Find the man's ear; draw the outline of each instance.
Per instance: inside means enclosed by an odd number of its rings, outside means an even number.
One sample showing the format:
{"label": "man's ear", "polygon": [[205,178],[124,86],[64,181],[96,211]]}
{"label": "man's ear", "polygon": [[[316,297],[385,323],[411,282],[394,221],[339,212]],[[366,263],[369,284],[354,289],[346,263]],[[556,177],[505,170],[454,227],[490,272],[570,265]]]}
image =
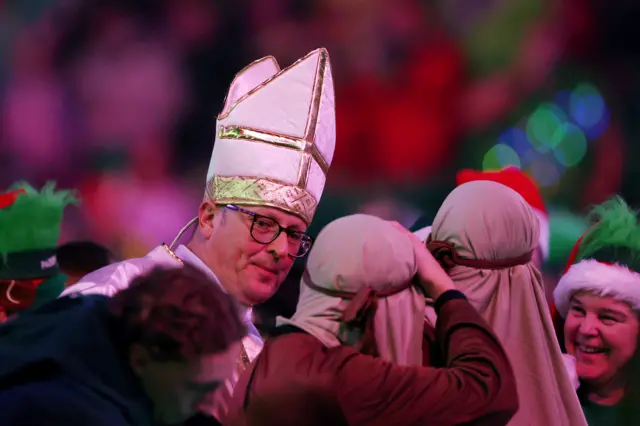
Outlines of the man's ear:
{"label": "man's ear", "polygon": [[149,352],[146,348],[139,344],[134,344],[130,347],[129,354],[129,359],[130,365],[132,369],[136,375],[141,375],[145,371],[151,360]]}
{"label": "man's ear", "polygon": [[222,212],[221,208],[209,200],[204,200],[199,208],[198,217],[198,227],[200,232],[202,236],[206,239],[210,238],[214,231],[215,226],[217,222],[214,223],[215,219],[220,216]]}

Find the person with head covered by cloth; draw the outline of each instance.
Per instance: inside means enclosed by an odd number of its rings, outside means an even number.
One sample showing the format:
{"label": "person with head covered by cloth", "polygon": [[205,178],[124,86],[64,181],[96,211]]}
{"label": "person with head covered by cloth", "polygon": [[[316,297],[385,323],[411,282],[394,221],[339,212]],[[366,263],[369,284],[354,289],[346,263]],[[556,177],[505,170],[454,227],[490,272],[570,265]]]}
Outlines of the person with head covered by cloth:
{"label": "person with head covered by cloth", "polygon": [[[532,261],[540,270],[549,256],[550,244],[550,233],[549,214],[537,184],[533,178],[515,166],[509,166],[499,170],[478,171],[471,169],[464,169],[459,171],[456,175],[456,187],[469,182],[478,181],[490,181],[499,183],[508,187],[515,191],[523,197],[533,211],[539,222],[539,232],[538,247],[533,251]],[[418,228],[414,233],[423,241],[427,241],[432,229],[432,226],[421,227],[417,222]]]}
{"label": "person with head covered by cloth", "polygon": [[[263,344],[258,331],[251,322],[251,306],[261,303],[273,296],[291,269],[296,258],[305,257],[314,240],[305,232],[312,220],[323,191],[328,170],[333,157],[335,141],[335,118],[333,83],[328,52],[321,48],[310,53],[282,71],[273,57],[266,57],[251,64],[239,73],[232,82],[222,111],[217,118],[215,143],[207,177],[205,196],[196,218],[182,230],[171,246],[162,244],[142,258],[115,263],[90,274],[66,290],[64,295],[78,292],[111,295],[124,288],[138,275],[157,265],[192,265],[207,274],[242,305],[249,333],[245,339],[237,373],[215,397],[207,411],[219,418],[223,416],[237,376],[260,351]],[[181,234],[192,224],[197,225],[188,244],[175,246]]]}
{"label": "person with head covered by cloth", "polygon": [[[584,418],[557,341],[539,270],[533,264],[533,255],[539,243],[539,221],[526,200],[515,191],[500,183],[482,180],[462,184],[450,193],[437,213],[427,246],[447,271],[455,285],[491,326],[503,344],[513,367],[517,383],[520,408],[509,425],[518,426],[538,425],[572,426],[587,425]],[[433,323],[437,316],[432,308],[427,307],[426,316]]]}
{"label": "person with head covered by cloth", "polygon": [[[240,424],[258,408],[266,411],[265,402],[272,395],[316,388],[320,397],[334,396],[344,424],[369,426],[386,425],[505,425],[517,409],[517,392],[509,362],[499,342],[485,322],[466,300],[417,237],[399,225],[369,215],[353,215],[333,221],[321,231],[311,252],[301,284],[301,292],[296,312],[291,319],[279,318],[275,335],[268,340],[262,352],[240,378],[232,401],[226,425]],[[422,342],[424,298],[423,291],[435,299],[436,309],[440,315],[436,330],[437,341],[446,364],[443,368],[423,366]],[[308,404],[288,406],[288,425],[309,425]]]}

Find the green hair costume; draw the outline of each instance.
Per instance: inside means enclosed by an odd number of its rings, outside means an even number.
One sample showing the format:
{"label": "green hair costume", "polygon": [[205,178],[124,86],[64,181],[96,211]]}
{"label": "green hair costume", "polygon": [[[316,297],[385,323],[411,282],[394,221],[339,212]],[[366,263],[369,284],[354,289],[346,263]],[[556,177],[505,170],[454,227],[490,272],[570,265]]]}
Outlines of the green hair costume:
{"label": "green hair costume", "polygon": [[590,213],[589,219],[596,224],[587,231],[580,242],[574,263],[584,259],[592,258],[602,262],[621,263],[634,270],[640,271],[640,224],[637,217],[637,212],[633,211],[621,197],[616,197],[594,208]]}
{"label": "green hair costume", "polygon": [[632,210],[621,197],[616,197],[592,209],[589,217],[594,223],[577,242],[571,255],[565,271],[554,292],[554,297],[557,309],[561,316],[566,315],[572,294],[579,291],[588,291],[598,295],[611,296],[628,303],[636,310],[640,310],[640,225],[636,211]]}
{"label": "green hair costume", "polygon": [[[37,287],[35,300],[31,306],[38,305],[55,298],[64,290],[65,276],[60,273],[56,258],[56,249],[59,239],[64,208],[71,204],[77,204],[78,200],[72,191],[65,190],[57,191],[53,182],[49,182],[39,191],[25,182],[18,182],[10,187],[6,194],[0,194],[0,280],[9,281],[13,283],[22,281],[44,279]],[[12,300],[9,293],[11,289],[6,289],[6,298]]]}

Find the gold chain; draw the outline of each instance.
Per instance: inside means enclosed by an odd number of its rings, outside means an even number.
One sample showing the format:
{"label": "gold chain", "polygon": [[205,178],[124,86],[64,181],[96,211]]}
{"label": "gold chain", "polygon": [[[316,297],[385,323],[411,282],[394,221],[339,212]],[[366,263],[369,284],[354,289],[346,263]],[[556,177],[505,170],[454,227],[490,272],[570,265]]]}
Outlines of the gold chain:
{"label": "gold chain", "polygon": [[184,266],[184,262],[165,244],[163,243],[161,246],[171,257],[183,266]]}

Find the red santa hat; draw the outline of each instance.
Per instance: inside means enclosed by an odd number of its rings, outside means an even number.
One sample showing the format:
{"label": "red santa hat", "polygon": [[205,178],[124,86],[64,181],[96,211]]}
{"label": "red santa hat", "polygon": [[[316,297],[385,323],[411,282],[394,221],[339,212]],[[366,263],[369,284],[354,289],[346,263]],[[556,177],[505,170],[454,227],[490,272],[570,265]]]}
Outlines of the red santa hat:
{"label": "red santa hat", "polygon": [[544,260],[548,258],[549,254],[550,231],[549,224],[549,216],[545,205],[536,182],[528,175],[516,167],[510,166],[503,169],[495,171],[477,171],[470,169],[461,170],[456,177],[456,185],[459,186],[465,183],[484,180],[496,182],[504,185],[519,193],[529,205],[538,218],[540,231],[539,244]]}
{"label": "red santa hat", "polygon": [[570,256],[563,275],[554,291],[554,305],[552,309],[556,322],[567,315],[572,295],[579,291],[588,291],[598,295],[612,296],[619,300],[627,302],[634,310],[640,310],[640,228],[635,211],[631,210],[621,198],[617,197],[597,207],[589,215],[598,221],[582,235],[576,244]]}

